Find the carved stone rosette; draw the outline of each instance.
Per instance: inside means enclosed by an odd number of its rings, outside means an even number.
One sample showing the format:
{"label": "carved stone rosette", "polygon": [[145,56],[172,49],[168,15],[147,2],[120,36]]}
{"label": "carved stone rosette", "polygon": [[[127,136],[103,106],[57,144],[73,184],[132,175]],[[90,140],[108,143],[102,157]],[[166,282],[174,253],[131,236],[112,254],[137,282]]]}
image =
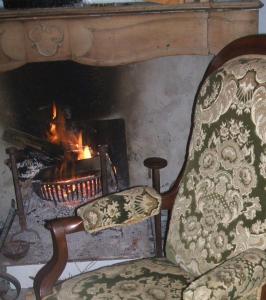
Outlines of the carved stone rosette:
{"label": "carved stone rosette", "polygon": [[53,56],[58,53],[59,46],[60,47],[61,47],[64,41],[64,30],[62,27],[50,24],[40,23],[35,26],[32,27],[28,33],[29,38],[32,43],[32,47],[36,49],[40,55],[47,57],[49,57]]}

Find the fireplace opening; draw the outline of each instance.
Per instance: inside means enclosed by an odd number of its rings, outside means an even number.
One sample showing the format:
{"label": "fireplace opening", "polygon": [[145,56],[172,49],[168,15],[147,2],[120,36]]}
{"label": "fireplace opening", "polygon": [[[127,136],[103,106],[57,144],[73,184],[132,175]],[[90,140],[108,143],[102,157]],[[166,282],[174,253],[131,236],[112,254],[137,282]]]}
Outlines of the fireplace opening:
{"label": "fireplace opening", "polygon": [[[33,263],[43,262],[48,259],[51,251],[51,240],[47,241],[47,232],[43,227],[45,220],[73,215],[76,207],[83,203],[92,201],[96,198],[105,194],[122,190],[129,187],[129,175],[127,145],[127,123],[124,117],[123,99],[117,99],[116,84],[117,68],[88,67],[71,62],[57,62],[53,63],[39,63],[25,66],[19,69],[3,74],[6,92],[6,103],[0,102],[6,109],[0,111],[4,126],[3,140],[18,149],[14,152],[8,148],[8,154],[13,153],[16,163],[16,170],[18,179],[14,186],[20,189],[22,195],[20,199],[23,205],[23,209],[13,223],[10,232],[11,237],[15,236],[22,231],[22,241],[26,240],[30,245],[28,252],[20,259],[19,264],[28,263],[28,258]],[[153,255],[154,251],[152,226],[150,221],[130,229],[112,229],[106,232],[100,233],[96,236],[98,246],[93,246],[90,238],[82,236],[78,241],[79,247],[78,252],[76,241],[71,246],[73,253],[69,255],[75,260],[94,259],[101,259],[113,257],[140,257]],[[113,243],[123,243],[122,253],[116,253],[112,247]],[[99,241],[109,241],[110,247],[106,249],[99,247]],[[87,247],[89,242],[90,253],[82,252],[82,248]],[[136,242],[144,245],[139,249],[134,246]],[[135,105],[128,106],[129,113]],[[11,252],[11,248],[6,250],[8,256]],[[9,164],[12,174],[14,169]],[[151,237],[146,242],[145,236]]]}
{"label": "fireplace opening", "polygon": [[42,199],[54,201],[57,206],[57,202],[72,206],[87,202],[105,194],[115,192],[124,189],[129,186],[128,164],[127,159],[125,132],[125,123],[123,119],[112,119],[108,120],[96,120],[84,122],[76,122],[75,127],[80,128],[79,134],[83,132],[84,137],[89,137],[89,139],[84,139],[86,145],[83,147],[83,151],[86,147],[90,150],[87,157],[85,149],[81,154],[76,152],[75,148],[71,152],[66,145],[62,160],[55,164],[42,170],[33,178],[35,191]]}
{"label": "fireplace opening", "polygon": [[[125,129],[125,123],[123,119],[112,116],[115,104],[112,97],[113,81],[111,77],[114,68],[92,68],[69,62],[59,62],[34,65],[11,72],[6,84],[19,83],[11,98],[12,107],[10,111],[4,112],[6,119],[9,115],[12,124],[15,128],[9,128],[4,131],[3,137],[7,142],[27,149],[32,147],[35,152],[31,151],[31,155],[35,165],[40,166],[35,171],[36,175],[32,179],[34,190],[41,199],[51,201],[56,205],[61,204],[69,206],[76,206],[94,199],[102,195],[128,188],[129,182]],[[46,154],[47,158],[42,157],[42,162],[38,160],[38,156],[36,152]],[[21,154],[19,164],[26,166]],[[31,169],[30,159],[27,163]],[[54,101],[55,97],[61,101]]]}

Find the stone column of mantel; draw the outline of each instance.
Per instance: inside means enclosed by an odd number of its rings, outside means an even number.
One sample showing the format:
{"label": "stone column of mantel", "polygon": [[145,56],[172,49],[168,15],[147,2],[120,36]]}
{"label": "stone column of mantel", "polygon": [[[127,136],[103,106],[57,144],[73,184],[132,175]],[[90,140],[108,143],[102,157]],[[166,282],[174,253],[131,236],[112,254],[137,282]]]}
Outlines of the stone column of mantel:
{"label": "stone column of mantel", "polygon": [[186,55],[202,55],[215,54],[224,46],[231,41],[239,37],[251,34],[256,34],[258,29],[258,10],[261,5],[257,0],[248,2],[204,3],[183,4],[176,6],[144,5],[120,6],[89,8],[64,8],[37,10],[0,10],[0,72],[14,69],[27,63],[48,61],[71,60],[84,64],[98,66],[111,66],[132,63],[163,56]]}

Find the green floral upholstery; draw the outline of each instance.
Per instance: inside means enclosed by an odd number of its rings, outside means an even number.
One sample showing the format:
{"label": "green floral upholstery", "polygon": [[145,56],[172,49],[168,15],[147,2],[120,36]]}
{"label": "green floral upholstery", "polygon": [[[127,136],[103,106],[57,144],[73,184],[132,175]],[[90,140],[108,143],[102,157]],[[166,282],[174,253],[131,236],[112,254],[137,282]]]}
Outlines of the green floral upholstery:
{"label": "green floral upholstery", "polygon": [[136,187],[100,198],[93,202],[85,205],[81,207],[77,210],[77,214],[83,219],[85,230],[92,233],[107,228],[118,226],[123,226],[140,222],[160,212],[161,201],[161,197],[154,189],[147,187]]}
{"label": "green floral upholstery", "polygon": [[45,300],[132,300],[161,300],[165,299],[169,300],[173,299],[177,300],[181,298],[182,291],[193,278],[177,266],[170,263],[164,259],[144,259],[121,264],[115,266],[105,267],[98,270],[83,274],[66,281],[56,287],[52,295],[45,298]]}
{"label": "green floral upholstery", "polygon": [[167,256],[171,261],[179,264],[185,269],[195,275],[200,275],[229,259],[250,248],[259,248],[265,251],[266,245],[266,120],[266,56],[251,55],[239,57],[228,62],[220,69],[207,78],[200,91],[197,100],[192,138],[189,150],[189,158],[187,163],[173,211],[167,243]]}
{"label": "green floral upholstery", "polygon": [[245,251],[233,258],[228,260],[191,283],[188,288],[184,291],[183,300],[212,300],[219,299],[230,300],[239,299],[254,300],[259,299],[261,290],[260,288],[262,284],[266,282],[266,254],[264,251],[257,249],[251,249]]}
{"label": "green floral upholstery", "polygon": [[[260,288],[266,281],[266,104],[266,56],[251,55],[239,57],[228,62],[206,79],[199,92],[195,112],[192,135],[189,147],[189,155],[172,214],[166,248],[168,261],[161,259],[145,259],[105,268],[82,275],[67,281],[56,287],[54,294],[46,298],[50,300],[86,299],[101,300],[168,300],[172,299],[195,300],[251,300],[260,299]],[[92,232],[113,226],[131,224],[158,213],[161,202],[160,196],[152,189],[139,187],[105,197],[78,209],[78,213],[83,219],[86,230]]]}

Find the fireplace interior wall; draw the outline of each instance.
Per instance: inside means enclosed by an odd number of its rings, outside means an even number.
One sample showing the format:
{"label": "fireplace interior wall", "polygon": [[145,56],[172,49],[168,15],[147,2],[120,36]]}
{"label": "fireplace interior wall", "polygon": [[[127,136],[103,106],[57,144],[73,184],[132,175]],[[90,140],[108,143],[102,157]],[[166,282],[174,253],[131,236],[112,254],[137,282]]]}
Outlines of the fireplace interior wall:
{"label": "fireplace interior wall", "polygon": [[[143,160],[150,156],[160,156],[168,159],[169,165],[162,173],[162,185],[164,190],[170,186],[180,170],[184,159],[186,144],[190,126],[191,112],[195,93],[201,78],[212,56],[177,56],[161,58],[139,63],[109,68],[98,68],[80,65],[70,62],[39,63],[25,66],[20,69],[1,74],[0,79],[0,134],[8,126],[15,126],[27,131],[32,129],[32,133],[39,134],[43,131],[43,124],[40,120],[49,121],[48,108],[53,101],[65,107],[70,107],[73,119],[78,120],[88,118],[94,119],[123,118],[126,124],[126,131],[130,186],[151,184],[149,174],[143,165]],[[4,220],[10,206],[10,200],[14,198],[13,185],[10,170],[3,164],[6,158],[5,149],[8,145],[5,141],[0,141],[0,162],[1,170],[0,187],[1,191],[0,212],[0,220]]]}

